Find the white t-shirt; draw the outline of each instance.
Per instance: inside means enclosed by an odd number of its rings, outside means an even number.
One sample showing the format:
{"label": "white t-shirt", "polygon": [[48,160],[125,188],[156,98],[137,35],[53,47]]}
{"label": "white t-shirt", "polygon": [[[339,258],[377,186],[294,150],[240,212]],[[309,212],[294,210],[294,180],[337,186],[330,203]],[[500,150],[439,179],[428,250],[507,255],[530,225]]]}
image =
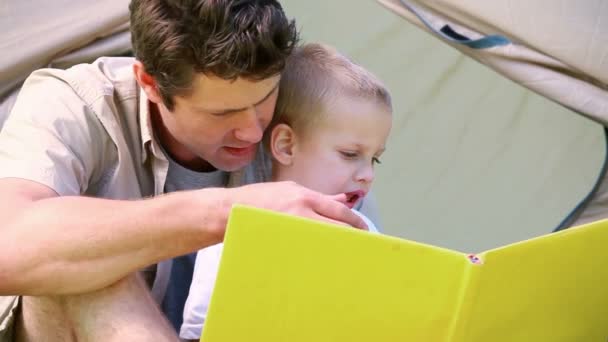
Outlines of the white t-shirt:
{"label": "white t-shirt", "polygon": [[[188,297],[185,304],[183,318],[183,322],[179,334],[181,339],[200,339],[202,332],[203,325],[206,319],[209,304],[216,278],[223,247],[222,243],[199,250],[196,257],[192,281]],[[364,215],[355,210],[352,210],[364,220],[367,225],[370,232],[378,233],[376,226]]]}

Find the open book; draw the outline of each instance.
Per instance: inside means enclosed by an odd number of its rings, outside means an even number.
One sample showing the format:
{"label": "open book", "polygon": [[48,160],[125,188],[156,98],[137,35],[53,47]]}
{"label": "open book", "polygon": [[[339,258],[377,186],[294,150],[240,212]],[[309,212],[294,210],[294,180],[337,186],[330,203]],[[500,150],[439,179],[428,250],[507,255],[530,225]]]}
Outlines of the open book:
{"label": "open book", "polygon": [[236,206],[231,213],[221,263],[202,338],[206,342],[245,341],[288,342],[357,341],[565,341],[606,342],[608,338],[608,220],[594,223],[475,254],[468,254],[403,239],[356,230],[243,206]]}

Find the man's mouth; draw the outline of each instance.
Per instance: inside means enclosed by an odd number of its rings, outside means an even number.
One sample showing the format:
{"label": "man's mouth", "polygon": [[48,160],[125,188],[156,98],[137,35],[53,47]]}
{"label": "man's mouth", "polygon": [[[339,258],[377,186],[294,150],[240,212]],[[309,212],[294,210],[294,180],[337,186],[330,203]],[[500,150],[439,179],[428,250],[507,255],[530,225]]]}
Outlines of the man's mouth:
{"label": "man's mouth", "polygon": [[227,152],[235,156],[239,157],[248,155],[254,151],[257,145],[253,144],[246,147],[229,147],[227,146],[223,147]]}
{"label": "man's mouth", "polygon": [[365,196],[365,192],[361,190],[357,190],[355,191],[347,192],[346,195],[347,199],[346,204],[348,207],[352,209],[357,203],[357,202]]}

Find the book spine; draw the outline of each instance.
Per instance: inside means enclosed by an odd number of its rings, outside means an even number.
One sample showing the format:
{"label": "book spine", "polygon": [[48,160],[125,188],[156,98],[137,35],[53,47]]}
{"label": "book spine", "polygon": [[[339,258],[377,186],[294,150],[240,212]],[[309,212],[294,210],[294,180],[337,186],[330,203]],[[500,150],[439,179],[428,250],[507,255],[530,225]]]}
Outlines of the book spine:
{"label": "book spine", "polygon": [[476,294],[479,276],[483,269],[483,255],[468,254],[470,255],[463,255],[467,260],[458,299],[457,304],[450,327],[448,331],[448,336],[446,341],[453,342],[467,341],[467,332],[468,326],[472,318],[470,317]]}

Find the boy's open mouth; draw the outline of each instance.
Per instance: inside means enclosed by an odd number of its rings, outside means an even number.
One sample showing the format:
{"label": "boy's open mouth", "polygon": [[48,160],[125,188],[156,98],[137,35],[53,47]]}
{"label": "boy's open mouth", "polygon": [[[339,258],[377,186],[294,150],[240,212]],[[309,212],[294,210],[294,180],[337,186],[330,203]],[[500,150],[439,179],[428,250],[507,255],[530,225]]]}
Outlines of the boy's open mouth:
{"label": "boy's open mouth", "polygon": [[356,190],[358,191],[353,191],[346,193],[347,198],[346,205],[350,208],[352,209],[359,200],[365,196],[365,193],[361,190]]}

